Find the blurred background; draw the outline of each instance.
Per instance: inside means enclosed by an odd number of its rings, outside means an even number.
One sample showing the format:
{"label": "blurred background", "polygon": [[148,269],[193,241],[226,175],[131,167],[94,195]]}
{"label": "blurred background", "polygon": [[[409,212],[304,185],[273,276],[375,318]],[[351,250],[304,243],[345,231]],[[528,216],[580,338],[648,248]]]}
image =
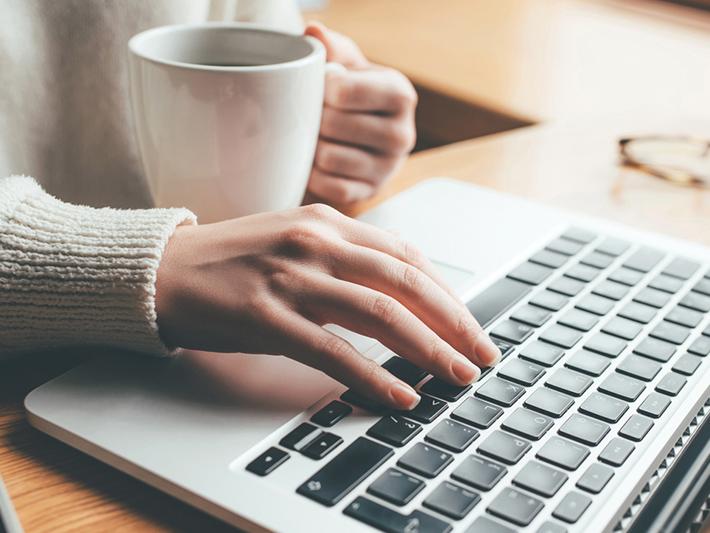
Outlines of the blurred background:
{"label": "blurred background", "polygon": [[371,61],[401,69],[416,85],[420,95],[418,118],[419,139],[418,150],[533,124],[590,118],[627,116],[682,117],[697,119],[710,116],[710,0],[445,0],[301,0],[305,20],[316,19],[355,39]]}

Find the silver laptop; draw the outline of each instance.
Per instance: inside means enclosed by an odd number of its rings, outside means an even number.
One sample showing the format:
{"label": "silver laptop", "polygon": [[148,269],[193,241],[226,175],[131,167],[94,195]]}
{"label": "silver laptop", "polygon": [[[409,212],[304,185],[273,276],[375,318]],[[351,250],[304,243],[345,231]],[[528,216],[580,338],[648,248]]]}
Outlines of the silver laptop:
{"label": "silver laptop", "polygon": [[485,532],[566,532],[621,531],[631,529],[674,462],[702,427],[710,403],[710,248],[564,212],[448,179],[432,179],[404,192],[363,217],[364,221],[399,232],[433,259],[506,356],[470,387],[457,388],[433,377],[371,339],[333,328],[366,354],[421,391],[422,401],[412,412],[387,412],[318,372],[279,357],[190,353],[170,360],[103,354],[31,392],[25,402],[30,422],[40,430],[233,525],[246,530],[300,531]]}

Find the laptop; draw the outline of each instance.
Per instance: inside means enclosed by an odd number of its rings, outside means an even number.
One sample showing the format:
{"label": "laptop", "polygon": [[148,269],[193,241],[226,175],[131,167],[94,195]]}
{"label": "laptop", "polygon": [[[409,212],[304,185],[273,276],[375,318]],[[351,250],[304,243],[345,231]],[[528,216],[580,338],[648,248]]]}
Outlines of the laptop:
{"label": "laptop", "polygon": [[[505,358],[469,387],[455,387],[433,377],[371,339],[333,327],[360,351],[421,391],[422,401],[412,412],[389,412],[316,371],[282,357],[188,353],[174,359],[141,358],[124,354],[103,354],[30,392],[25,403],[30,422],[39,430],[246,531],[431,532],[593,532],[675,530],[681,503],[692,522],[701,507],[689,508],[690,501],[707,499],[708,425],[710,378],[710,248],[555,209],[446,178],[436,178],[401,193],[362,217],[364,221],[395,231],[421,248],[434,262],[500,348]],[[661,517],[663,488],[677,504]],[[674,485],[687,487],[680,497],[663,482],[675,479]],[[673,467],[689,457],[681,472]]]}

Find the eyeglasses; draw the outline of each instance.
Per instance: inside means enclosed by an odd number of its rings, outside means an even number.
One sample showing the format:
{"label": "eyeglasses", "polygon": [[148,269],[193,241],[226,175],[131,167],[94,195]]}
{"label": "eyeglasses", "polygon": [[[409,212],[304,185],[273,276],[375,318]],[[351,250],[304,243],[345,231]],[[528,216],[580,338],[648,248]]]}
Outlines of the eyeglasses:
{"label": "eyeglasses", "polygon": [[680,185],[699,187],[710,187],[710,140],[687,137],[643,136],[619,139],[619,152],[622,165],[640,170],[652,175]]}

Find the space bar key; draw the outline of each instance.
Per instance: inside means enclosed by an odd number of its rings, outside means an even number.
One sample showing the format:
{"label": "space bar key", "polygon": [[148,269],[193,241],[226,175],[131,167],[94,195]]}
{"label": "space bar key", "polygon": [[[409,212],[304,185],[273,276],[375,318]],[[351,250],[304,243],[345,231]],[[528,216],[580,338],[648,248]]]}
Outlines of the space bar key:
{"label": "space bar key", "polygon": [[333,506],[393,455],[393,450],[389,448],[364,437],[359,437],[298,488],[296,492],[327,506]]}
{"label": "space bar key", "polygon": [[531,287],[527,284],[508,278],[502,278],[485,289],[467,303],[467,307],[477,320],[481,326],[485,328],[520,299],[531,291]]}

